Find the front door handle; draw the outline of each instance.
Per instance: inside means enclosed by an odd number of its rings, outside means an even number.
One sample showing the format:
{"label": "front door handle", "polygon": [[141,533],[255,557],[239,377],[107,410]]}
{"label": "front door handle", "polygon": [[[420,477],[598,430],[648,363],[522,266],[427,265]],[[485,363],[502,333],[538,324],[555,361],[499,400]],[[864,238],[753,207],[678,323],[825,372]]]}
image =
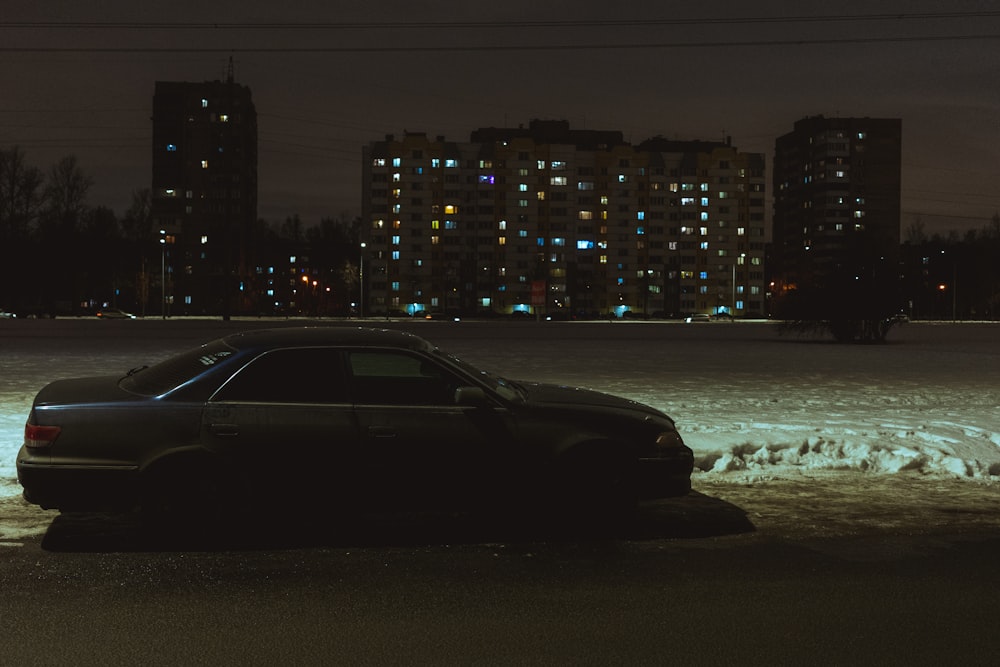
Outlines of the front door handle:
{"label": "front door handle", "polygon": [[381,426],[371,426],[367,428],[369,436],[375,438],[392,438],[396,437],[397,433],[395,429],[391,427]]}

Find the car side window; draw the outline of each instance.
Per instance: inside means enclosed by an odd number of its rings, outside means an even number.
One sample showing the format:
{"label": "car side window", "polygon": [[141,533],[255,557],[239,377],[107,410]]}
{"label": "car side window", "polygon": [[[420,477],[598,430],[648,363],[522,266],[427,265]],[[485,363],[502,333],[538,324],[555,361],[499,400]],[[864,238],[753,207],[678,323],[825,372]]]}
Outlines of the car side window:
{"label": "car side window", "polygon": [[419,356],[389,351],[358,351],[347,352],[348,366],[351,376],[351,387],[355,402],[361,404],[404,405],[453,405],[456,387],[460,386],[457,378],[438,365],[427,359]]}
{"label": "car side window", "polygon": [[261,355],[240,370],[212,398],[216,401],[238,401],[280,403],[350,403],[342,357],[339,350],[330,348],[296,349],[274,350]]}

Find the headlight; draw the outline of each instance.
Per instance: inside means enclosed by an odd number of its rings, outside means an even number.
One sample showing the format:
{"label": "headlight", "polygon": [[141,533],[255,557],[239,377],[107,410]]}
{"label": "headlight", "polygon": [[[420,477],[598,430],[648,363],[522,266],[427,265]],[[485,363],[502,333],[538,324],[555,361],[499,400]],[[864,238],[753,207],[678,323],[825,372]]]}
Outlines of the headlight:
{"label": "headlight", "polygon": [[665,432],[661,432],[657,437],[655,443],[658,448],[669,449],[683,447],[684,445],[683,441],[679,433],[675,431],[667,431]]}

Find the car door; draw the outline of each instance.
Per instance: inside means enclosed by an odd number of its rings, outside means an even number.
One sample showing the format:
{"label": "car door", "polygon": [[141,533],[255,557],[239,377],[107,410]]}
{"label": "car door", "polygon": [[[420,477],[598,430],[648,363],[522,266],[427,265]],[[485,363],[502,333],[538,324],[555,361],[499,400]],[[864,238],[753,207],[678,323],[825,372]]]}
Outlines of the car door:
{"label": "car door", "polygon": [[357,423],[348,394],[343,359],[339,349],[318,347],[273,350],[260,355],[231,377],[210,399],[204,412],[202,432],[205,446],[219,453],[246,477],[255,496],[300,501],[309,503],[353,497],[352,487],[358,481],[356,467],[359,442]]}
{"label": "car door", "polygon": [[510,412],[501,404],[492,400],[479,406],[459,405],[455,402],[456,388],[473,384],[431,357],[414,352],[395,350],[354,349],[346,352],[347,366],[363,450],[364,466],[378,482],[378,490],[384,500],[411,506],[428,505],[457,505],[478,501],[482,495],[493,493],[498,481],[504,478],[516,448]]}

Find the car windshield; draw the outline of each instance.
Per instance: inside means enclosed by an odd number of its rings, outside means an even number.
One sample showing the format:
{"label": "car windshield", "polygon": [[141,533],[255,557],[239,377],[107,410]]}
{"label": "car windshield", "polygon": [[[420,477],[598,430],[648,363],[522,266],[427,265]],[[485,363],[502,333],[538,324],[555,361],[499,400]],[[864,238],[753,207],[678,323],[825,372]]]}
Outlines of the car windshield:
{"label": "car windshield", "polygon": [[230,357],[235,353],[235,349],[225,343],[221,339],[209,343],[193,350],[175,356],[147,368],[134,369],[121,379],[120,386],[127,391],[145,396],[158,396],[168,392],[199,376],[208,368]]}
{"label": "car windshield", "polygon": [[436,348],[436,353],[444,358],[450,363],[458,367],[466,373],[476,378],[487,385],[505,400],[523,403],[525,399],[524,389],[514,382],[502,377],[475,367],[459,358]]}

